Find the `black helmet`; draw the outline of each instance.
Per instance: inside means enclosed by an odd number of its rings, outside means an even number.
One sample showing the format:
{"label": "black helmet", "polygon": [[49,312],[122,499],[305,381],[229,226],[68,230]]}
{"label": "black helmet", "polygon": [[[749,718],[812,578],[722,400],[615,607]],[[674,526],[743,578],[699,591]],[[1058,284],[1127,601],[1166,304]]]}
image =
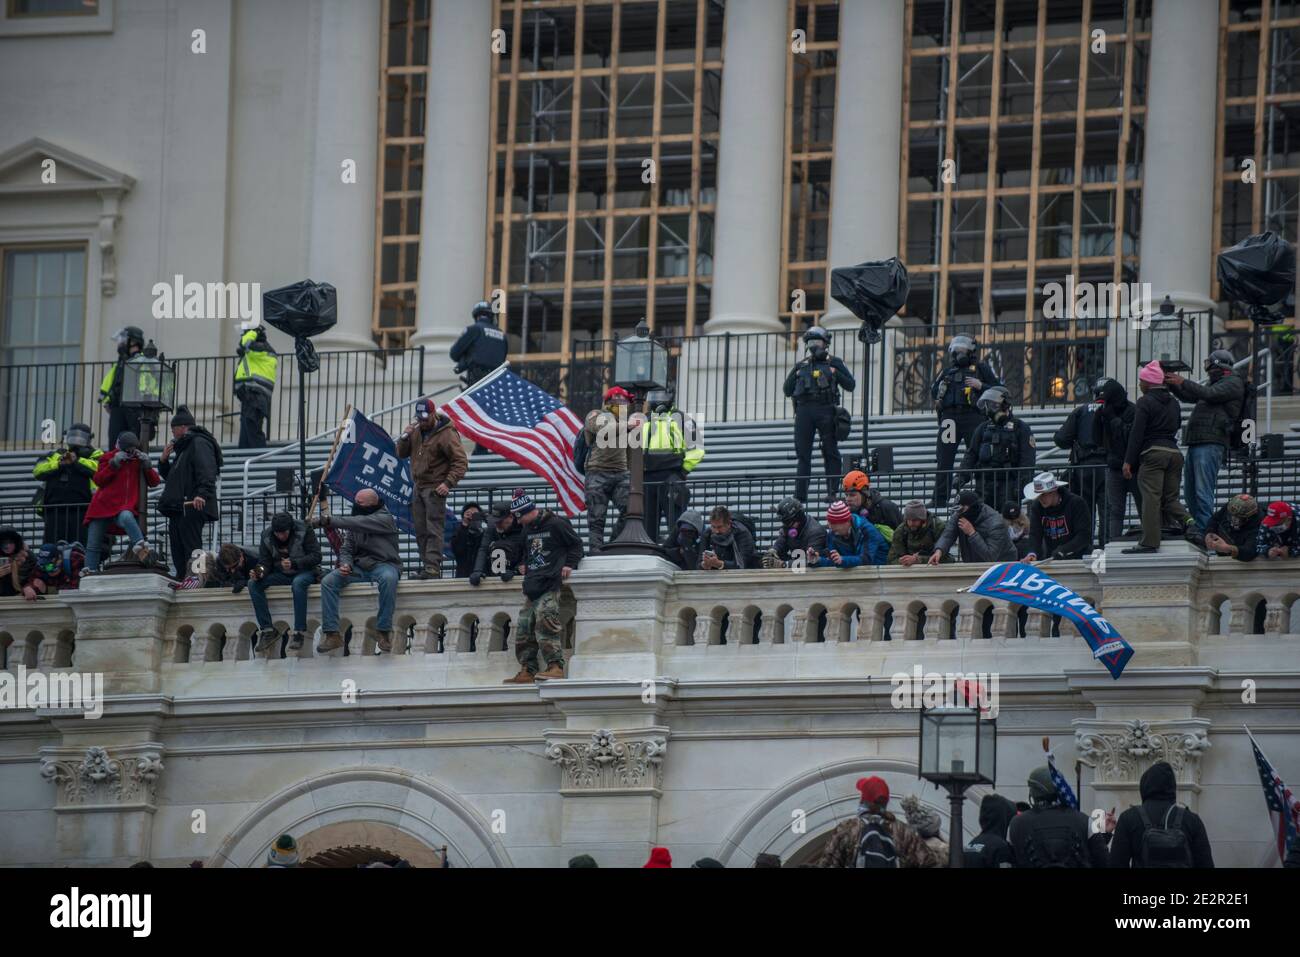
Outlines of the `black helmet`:
{"label": "black helmet", "polygon": [[786,497],[779,502],[775,508],[775,512],[783,525],[792,525],[805,515],[804,504],[794,497]]}
{"label": "black helmet", "polygon": [[127,326],[118,331],[113,338],[117,341],[120,346],[127,347],[133,343],[143,348],[145,343],[144,335],[143,331],[139,327]]}
{"label": "black helmet", "polygon": [[828,346],[831,344],[831,335],[827,330],[819,326],[814,325],[807,330],[803,336],[803,343],[808,344],[814,341],[820,341]]}
{"label": "black helmet", "polygon": [[654,389],[647,394],[646,399],[651,411],[657,413],[665,413],[671,411],[674,405],[675,397],[673,389]]}
{"label": "black helmet", "polygon": [[75,423],[65,432],[64,439],[69,447],[80,447],[89,448],[94,437],[89,425],[82,423]]}
{"label": "black helmet", "polygon": [[990,418],[999,412],[1009,412],[1011,408],[1010,397],[1006,389],[1001,386],[993,386],[983,391],[976,403],[978,409]]}
{"label": "black helmet", "polygon": [[1099,401],[1104,398],[1107,386],[1115,380],[1106,376],[1101,376],[1094,383],[1092,389],[1092,395],[1094,399]]}
{"label": "black helmet", "polygon": [[480,301],[472,308],[472,317],[474,321],[493,321],[494,315],[490,302],[484,301]]}

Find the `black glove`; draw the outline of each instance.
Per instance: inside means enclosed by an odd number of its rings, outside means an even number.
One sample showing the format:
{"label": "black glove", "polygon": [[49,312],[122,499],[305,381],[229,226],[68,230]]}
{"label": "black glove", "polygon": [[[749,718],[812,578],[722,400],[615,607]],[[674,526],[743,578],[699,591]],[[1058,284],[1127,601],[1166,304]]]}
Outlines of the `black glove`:
{"label": "black glove", "polygon": [[515,575],[514,571],[509,571],[502,573],[500,577],[503,582],[508,582],[512,580]]}
{"label": "black glove", "polygon": [[119,467],[130,457],[127,452],[119,449],[114,455],[111,460],[112,467]]}
{"label": "black glove", "polygon": [[483,576],[478,572],[474,572],[469,576],[468,581],[471,586],[476,587],[480,585]]}
{"label": "black glove", "polygon": [[232,594],[238,594],[243,591],[247,584],[247,582],[241,582],[236,584],[232,588]]}

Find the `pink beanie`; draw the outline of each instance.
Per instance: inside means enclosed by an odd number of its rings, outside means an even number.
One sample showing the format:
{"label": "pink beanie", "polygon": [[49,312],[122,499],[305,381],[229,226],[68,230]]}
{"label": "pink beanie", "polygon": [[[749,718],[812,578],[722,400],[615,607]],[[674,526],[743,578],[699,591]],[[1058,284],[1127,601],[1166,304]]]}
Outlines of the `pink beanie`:
{"label": "pink beanie", "polygon": [[1165,373],[1159,361],[1157,360],[1152,360],[1140,370],[1138,378],[1142,382],[1155,385],[1163,385],[1165,380]]}

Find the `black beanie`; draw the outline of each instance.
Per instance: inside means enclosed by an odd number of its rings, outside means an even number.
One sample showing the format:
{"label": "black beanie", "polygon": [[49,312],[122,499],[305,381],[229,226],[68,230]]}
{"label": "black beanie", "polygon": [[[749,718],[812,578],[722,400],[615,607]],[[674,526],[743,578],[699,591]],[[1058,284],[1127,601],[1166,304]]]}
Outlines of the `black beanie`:
{"label": "black beanie", "polygon": [[183,426],[192,427],[196,425],[196,420],[186,406],[182,405],[177,408],[169,424],[173,427]]}
{"label": "black beanie", "polygon": [[294,526],[293,518],[287,513],[281,512],[273,516],[271,522],[271,527],[273,532],[287,532],[292,530]]}

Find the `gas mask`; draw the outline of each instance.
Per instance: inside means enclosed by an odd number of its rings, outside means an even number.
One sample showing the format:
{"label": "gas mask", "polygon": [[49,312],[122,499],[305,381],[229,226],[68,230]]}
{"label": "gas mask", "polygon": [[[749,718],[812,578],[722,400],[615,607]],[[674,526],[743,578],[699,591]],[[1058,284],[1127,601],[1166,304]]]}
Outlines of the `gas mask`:
{"label": "gas mask", "polygon": [[815,360],[822,360],[827,356],[828,352],[827,346],[823,342],[817,341],[809,342],[808,351],[809,356]]}

